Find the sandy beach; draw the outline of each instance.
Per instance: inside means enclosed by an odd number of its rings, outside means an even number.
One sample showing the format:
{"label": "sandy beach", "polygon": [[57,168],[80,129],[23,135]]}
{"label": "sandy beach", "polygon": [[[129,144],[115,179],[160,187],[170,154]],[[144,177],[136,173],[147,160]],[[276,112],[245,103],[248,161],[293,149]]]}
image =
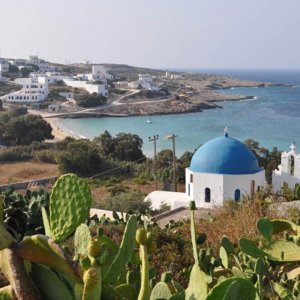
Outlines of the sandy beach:
{"label": "sandy beach", "polygon": [[67,137],[72,137],[77,139],[81,138],[80,137],[69,132],[65,130],[60,126],[59,122],[59,118],[53,118],[51,117],[51,113],[39,111],[40,110],[29,110],[28,112],[31,114],[40,115],[45,121],[51,125],[52,129],[52,135],[54,136],[54,140],[48,140],[51,141],[55,142],[60,141],[66,138]]}
{"label": "sandy beach", "polygon": [[70,136],[74,137],[74,135],[73,135],[68,132],[63,130],[59,125],[59,119],[57,118],[44,118],[45,121],[51,125],[52,129],[52,135],[54,136],[54,140],[52,141],[60,141]]}

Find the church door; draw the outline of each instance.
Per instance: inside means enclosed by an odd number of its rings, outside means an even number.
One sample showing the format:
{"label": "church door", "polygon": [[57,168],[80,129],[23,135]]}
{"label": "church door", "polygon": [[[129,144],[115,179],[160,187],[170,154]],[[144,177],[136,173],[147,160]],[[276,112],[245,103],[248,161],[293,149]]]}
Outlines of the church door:
{"label": "church door", "polygon": [[234,199],[236,201],[240,201],[240,190],[238,189],[235,190]]}

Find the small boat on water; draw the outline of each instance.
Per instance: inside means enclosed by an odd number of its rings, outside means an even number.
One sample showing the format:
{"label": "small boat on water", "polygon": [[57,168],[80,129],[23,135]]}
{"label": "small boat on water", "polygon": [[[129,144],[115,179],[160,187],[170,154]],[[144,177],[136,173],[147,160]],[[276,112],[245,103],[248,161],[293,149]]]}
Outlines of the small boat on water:
{"label": "small boat on water", "polygon": [[151,119],[148,118],[146,122],[148,123],[152,123]]}

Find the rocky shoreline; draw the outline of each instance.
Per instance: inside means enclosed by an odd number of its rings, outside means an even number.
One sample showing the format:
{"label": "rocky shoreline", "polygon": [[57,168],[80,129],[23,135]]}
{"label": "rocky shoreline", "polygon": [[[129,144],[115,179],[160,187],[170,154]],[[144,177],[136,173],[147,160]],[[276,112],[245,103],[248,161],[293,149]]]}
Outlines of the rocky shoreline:
{"label": "rocky shoreline", "polygon": [[247,87],[260,88],[264,87],[282,85],[280,84],[273,84],[248,80],[243,80],[221,75],[196,74],[176,72],[176,75],[179,75],[178,79],[172,79],[164,77],[164,72],[158,70],[144,69],[126,66],[120,66],[110,65],[111,71],[126,78],[136,78],[139,73],[146,72],[152,76],[155,84],[168,93],[164,96],[150,98],[146,93],[135,93],[135,96],[122,97],[116,94],[110,94],[107,104],[96,108],[83,109],[78,107],[61,113],[54,114],[53,117],[58,118],[117,117],[160,115],[200,112],[207,109],[223,108],[220,102],[249,100],[255,97],[251,95],[245,96],[223,93],[222,90],[226,89]]}

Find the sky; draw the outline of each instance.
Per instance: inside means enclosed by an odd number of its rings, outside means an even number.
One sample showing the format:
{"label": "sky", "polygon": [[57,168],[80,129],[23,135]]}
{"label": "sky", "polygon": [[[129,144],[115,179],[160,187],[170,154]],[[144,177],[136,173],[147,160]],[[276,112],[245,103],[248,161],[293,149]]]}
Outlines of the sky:
{"label": "sky", "polygon": [[118,63],[155,68],[250,69],[300,69],[300,0],[163,0],[16,0],[0,0],[0,53],[1,57],[25,58],[35,53],[49,61],[64,63],[73,63],[88,60],[94,63]]}

